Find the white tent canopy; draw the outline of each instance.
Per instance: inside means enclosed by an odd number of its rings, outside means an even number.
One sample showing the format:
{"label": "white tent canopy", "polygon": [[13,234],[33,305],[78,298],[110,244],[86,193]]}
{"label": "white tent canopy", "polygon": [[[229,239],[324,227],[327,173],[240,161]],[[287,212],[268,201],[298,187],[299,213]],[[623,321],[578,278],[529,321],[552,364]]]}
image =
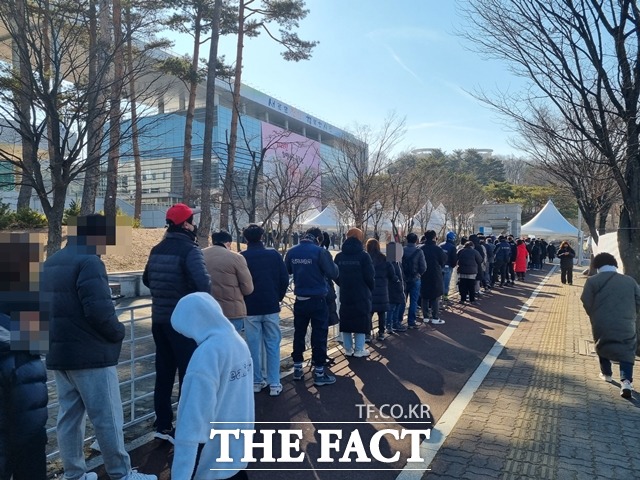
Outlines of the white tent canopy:
{"label": "white tent canopy", "polygon": [[311,227],[317,227],[326,230],[330,230],[337,231],[341,225],[345,225],[341,219],[341,215],[334,206],[331,204],[315,216],[306,220],[301,224]]}
{"label": "white tent canopy", "polygon": [[541,237],[547,239],[579,238],[579,230],[568,222],[557,209],[550,199],[539,213],[528,222],[521,227],[521,234],[530,236]]}

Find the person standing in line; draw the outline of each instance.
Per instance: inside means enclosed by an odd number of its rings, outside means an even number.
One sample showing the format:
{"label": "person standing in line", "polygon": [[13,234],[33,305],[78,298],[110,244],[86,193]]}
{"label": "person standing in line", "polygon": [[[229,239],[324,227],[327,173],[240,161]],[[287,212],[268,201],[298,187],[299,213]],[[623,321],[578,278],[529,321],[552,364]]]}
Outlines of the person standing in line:
{"label": "person standing in line", "polygon": [[[178,415],[171,478],[178,480],[189,480],[224,479],[247,480],[244,440],[242,436],[226,435],[223,441],[220,435],[211,436],[213,429],[227,431],[250,430],[254,428],[255,408],[252,386],[253,373],[252,358],[247,345],[224,315],[219,305],[212,296],[202,293],[193,293],[182,298],[178,303],[171,317],[172,327],[186,337],[193,339],[198,345],[188,367],[178,408]],[[229,461],[225,461],[223,452],[228,452]]]}
{"label": "person standing in line", "polygon": [[403,273],[405,280],[405,297],[409,299],[409,307],[407,320],[409,329],[414,329],[418,328],[417,319],[418,298],[420,294],[421,286],[421,278],[427,268],[423,252],[417,246],[418,236],[412,232],[407,235],[407,244],[404,248],[402,260]]}
{"label": "person standing in line", "polygon": [[516,260],[514,266],[514,270],[518,278],[518,280],[524,282],[528,263],[528,258],[529,254],[525,244],[523,240],[519,239],[516,240],[517,252]]}
{"label": "person standing in line", "polygon": [[513,235],[508,235],[507,240],[511,249],[511,255],[509,261],[507,265],[507,275],[510,280],[508,283],[509,285],[514,286],[515,285],[516,277],[514,267],[517,256],[517,248]]}
{"label": "person standing in line", "polygon": [[177,370],[180,387],[186,371],[187,365],[196,346],[194,341],[176,332],[171,326],[170,319],[176,304],[185,295],[195,292],[211,292],[211,280],[206,268],[202,252],[197,243],[197,226],[194,221],[194,211],[185,204],[178,203],[169,208],[166,214],[167,230],[161,242],[152,249],[143,274],[143,283],[150,289],[152,300],[152,333],[156,348],[155,364],[156,374],[154,393],[154,406],[156,417],[154,438],[173,442],[173,419],[172,394]]}
{"label": "person standing in line", "polygon": [[335,259],[339,274],[336,281],[340,287],[340,308],[339,312],[341,333],[346,356],[364,357],[369,356],[370,352],[365,346],[365,337],[371,330],[372,292],[375,286],[375,272],[371,257],[364,250],[363,244],[364,234],[359,228],[351,228],[347,233],[347,237]]}
{"label": "person standing in line", "polygon": [[211,294],[219,303],[225,315],[231,322],[239,333],[244,329],[244,321],[247,313],[244,296],[251,294],[254,290],[252,278],[245,259],[243,256],[231,250],[232,237],[226,230],[212,233],[212,241],[213,245],[202,250],[207,270],[211,278]]}
{"label": "person standing in line", "polygon": [[573,261],[575,257],[575,252],[572,248],[567,241],[563,241],[558,249],[557,256],[560,260],[561,274],[561,282],[564,284],[569,283],[567,284],[572,285],[573,277]]}
{"label": "person standing in line", "polygon": [[0,406],[0,479],[27,480],[47,480],[46,450],[47,438],[46,427],[48,412],[47,372],[41,358],[48,351],[48,307],[40,302],[39,279],[32,277],[32,272],[39,272],[45,247],[36,234],[0,232],[0,306]]}
{"label": "person standing in line", "polygon": [[483,260],[481,254],[475,248],[473,241],[467,241],[462,249],[458,251],[458,276],[460,284],[460,303],[464,304],[468,298],[471,304],[475,303],[475,285],[477,274],[482,264]]}
{"label": "person standing in line", "polygon": [[400,280],[397,282],[389,282],[388,289],[390,309],[387,315],[387,333],[390,334],[404,332],[408,329],[403,324],[403,317],[406,299],[404,293],[404,279],[401,266],[402,252],[402,248],[401,244],[394,242],[387,243],[387,258],[393,267],[395,275]]}
{"label": "person standing in line", "polygon": [[310,228],[297,246],[288,251],[285,257],[285,263],[288,273],[293,275],[295,300],[294,305],[294,333],[292,357],[294,364],[293,380],[298,381],[304,378],[303,364],[306,345],[306,335],[309,324],[311,324],[311,336],[312,358],[314,365],[314,385],[319,386],[329,385],[335,383],[336,377],[325,372],[325,364],[327,360],[327,344],[329,313],[326,297],[328,292],[327,279],[334,280],[338,277],[338,268],[334,263],[330,253],[319,245],[323,238],[322,231],[318,228]]}
{"label": "person standing in line", "polygon": [[378,329],[377,340],[382,341],[385,339],[386,315],[389,308],[389,285],[393,283],[399,283],[400,281],[394,272],[393,266],[387,260],[386,256],[381,253],[379,241],[375,238],[366,240],[366,250],[371,258],[375,273],[374,282],[374,286],[372,293],[371,320],[376,312],[378,316]]}
{"label": "person standing in line", "polygon": [[449,291],[452,274],[457,262],[457,251],[455,243],[456,239],[456,235],[452,230],[446,234],[446,241],[439,244],[440,248],[444,250],[447,255],[447,260],[443,269],[443,302],[449,302]]}
{"label": "person standing in line", "polygon": [[640,288],[633,278],[617,272],[617,261],[610,253],[602,252],[595,256],[592,262],[592,268],[598,272],[594,276],[587,278],[581,297],[584,308],[590,319],[596,352],[599,358],[600,370],[600,378],[608,382],[612,382],[612,360],[619,363],[621,386],[620,395],[627,400],[632,397],[633,368],[637,351],[637,333],[639,329],[637,312],[640,307]]}
{"label": "person standing in line", "polygon": [[49,306],[50,333],[49,352],[46,359],[47,368],[54,371],[59,409],[57,425],[57,434],[65,479],[97,480],[97,474],[87,471],[83,449],[85,434],[85,415],[92,423],[103,458],[106,472],[113,480],[156,480],[157,476],[143,474],[132,469],[129,455],[125,449],[123,430],[124,419],[118,374],[116,369],[126,329],[119,321],[112,301],[105,265],[98,255],[106,253],[106,246],[115,244],[115,225],[102,215],[77,216],[77,224],[71,226],[67,245],[46,260],[42,268],[41,281],[42,303]]}
{"label": "person standing in line", "polygon": [[[282,386],[280,382],[280,355],[281,333],[279,322],[280,303],[286,294],[289,282],[289,276],[282,257],[275,249],[266,249],[263,243],[264,229],[256,224],[251,224],[244,229],[243,235],[247,243],[247,249],[240,254],[245,258],[252,279],[254,288],[253,292],[244,297],[247,313],[245,320],[245,336],[253,361],[253,383],[254,393],[258,393],[269,384],[271,396],[278,396],[282,390]],[[266,382],[263,377],[262,354],[263,348],[266,356]]]}
{"label": "person standing in line", "polygon": [[430,323],[433,325],[440,325],[446,322],[439,318],[440,299],[443,292],[444,285],[442,271],[447,260],[447,254],[436,243],[436,232],[433,230],[428,230],[425,234],[425,243],[420,247],[423,253],[427,267],[421,278],[421,287],[422,309],[425,323]]}

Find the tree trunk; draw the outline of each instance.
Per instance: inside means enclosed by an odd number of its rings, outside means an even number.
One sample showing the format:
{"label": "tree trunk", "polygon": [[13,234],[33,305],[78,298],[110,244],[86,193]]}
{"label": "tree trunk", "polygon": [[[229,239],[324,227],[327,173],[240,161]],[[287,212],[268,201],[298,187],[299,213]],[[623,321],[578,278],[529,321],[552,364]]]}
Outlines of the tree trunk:
{"label": "tree trunk", "polygon": [[131,116],[132,137],[131,137],[134,161],[135,177],[134,210],[134,219],[139,222],[141,218],[142,198],[142,177],[141,160],[139,144],[139,139],[137,107],[133,58],[132,35],[131,6],[128,2],[126,8],[127,42],[127,53],[129,84],[129,93]]}
{"label": "tree trunk", "polygon": [[604,235],[606,232],[606,227],[609,211],[610,213],[611,205],[607,205],[602,207],[598,213],[599,217],[598,218],[598,229],[599,235]]}
{"label": "tree trunk", "polygon": [[[637,232],[640,232],[640,224],[637,220],[632,218],[629,211],[626,206],[622,207],[620,215],[620,223],[618,231],[618,247],[624,268],[625,274],[632,276],[636,281],[640,281],[640,237]],[[636,209],[640,207],[640,203],[635,205]]]}
{"label": "tree trunk", "polygon": [[218,46],[222,0],[215,0],[212,24],[212,32],[208,63],[208,69],[206,91],[205,122],[202,175],[201,202],[202,211],[200,221],[200,226],[198,238],[199,242],[202,247],[208,246],[209,242],[209,235],[211,228],[211,170],[214,120],[215,116],[215,106],[214,102],[217,58],[218,52]]}
{"label": "tree trunk", "polygon": [[114,74],[112,83],[110,99],[109,147],[106,188],[104,204],[104,214],[115,221],[116,214],[117,186],[117,177],[120,149],[120,140],[121,134],[120,130],[121,112],[120,102],[123,89],[124,64],[123,53],[122,30],[121,13],[122,13],[120,0],[112,0],[113,42],[113,52]]}
{"label": "tree trunk", "polygon": [[236,61],[234,77],[232,114],[229,138],[228,153],[226,169],[223,185],[222,198],[220,210],[220,229],[229,229],[229,215],[230,203],[232,200],[232,189],[233,175],[237,145],[237,139],[238,121],[240,105],[240,94],[242,67],[244,31],[245,0],[240,0],[239,5],[239,23],[236,53]]}
{"label": "tree trunk", "polygon": [[[182,171],[183,173],[183,203],[190,205],[192,201],[192,181],[191,168],[192,146],[192,134],[195,111],[195,106],[198,83],[198,77],[197,73],[198,69],[201,32],[202,28],[202,20],[200,14],[195,20],[194,45],[190,75],[189,88],[189,97],[185,120],[184,146]],[[209,97],[208,96],[205,103],[209,103]],[[211,71],[209,65],[209,72]]]}

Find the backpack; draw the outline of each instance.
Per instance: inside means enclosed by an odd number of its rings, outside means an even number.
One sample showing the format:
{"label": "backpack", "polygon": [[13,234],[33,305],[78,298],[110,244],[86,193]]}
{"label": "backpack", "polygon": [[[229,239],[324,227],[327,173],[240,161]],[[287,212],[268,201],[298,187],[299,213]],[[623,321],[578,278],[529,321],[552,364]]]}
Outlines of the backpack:
{"label": "backpack", "polygon": [[411,278],[414,274],[414,260],[420,249],[418,249],[409,256],[403,256],[402,261],[402,269],[403,275],[406,280]]}

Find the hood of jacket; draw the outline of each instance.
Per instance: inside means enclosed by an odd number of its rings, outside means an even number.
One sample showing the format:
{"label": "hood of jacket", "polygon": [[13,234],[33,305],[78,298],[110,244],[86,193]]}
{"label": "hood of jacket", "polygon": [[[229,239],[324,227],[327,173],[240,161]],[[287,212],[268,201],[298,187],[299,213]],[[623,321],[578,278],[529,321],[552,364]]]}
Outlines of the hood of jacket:
{"label": "hood of jacket", "polygon": [[208,337],[215,336],[225,337],[233,334],[236,331],[230,321],[225,317],[219,304],[209,293],[197,292],[185,296],[178,302],[174,311],[171,317],[171,324],[176,331],[187,337],[195,340],[198,345],[205,341]]}
{"label": "hood of jacket", "polygon": [[364,251],[363,244],[355,237],[350,237],[345,240],[342,246],[342,250],[345,254],[352,255]]}

